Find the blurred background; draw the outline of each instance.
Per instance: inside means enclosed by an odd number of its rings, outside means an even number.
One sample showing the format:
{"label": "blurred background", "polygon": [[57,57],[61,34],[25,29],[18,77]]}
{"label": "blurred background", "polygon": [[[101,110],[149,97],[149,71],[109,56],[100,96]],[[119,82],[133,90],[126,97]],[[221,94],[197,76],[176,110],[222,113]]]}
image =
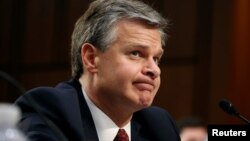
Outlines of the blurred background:
{"label": "blurred background", "polygon": [[[250,119],[250,89],[250,8],[250,0],[143,0],[147,3],[151,5],[170,20],[170,25],[168,30],[169,38],[165,49],[165,53],[160,66],[162,70],[162,84],[155,100],[154,104],[162,107],[169,111],[176,120],[190,116],[194,116],[199,117],[211,124],[239,123],[243,122],[224,113],[218,106],[220,99],[225,98],[231,101],[242,115]],[[58,82],[71,79],[70,58],[70,45],[71,35],[75,22],[86,9],[91,0],[0,0],[0,71],[6,72],[20,83],[26,90],[40,86],[55,86]],[[14,102],[22,93],[11,84],[4,79],[0,77],[0,102]]]}

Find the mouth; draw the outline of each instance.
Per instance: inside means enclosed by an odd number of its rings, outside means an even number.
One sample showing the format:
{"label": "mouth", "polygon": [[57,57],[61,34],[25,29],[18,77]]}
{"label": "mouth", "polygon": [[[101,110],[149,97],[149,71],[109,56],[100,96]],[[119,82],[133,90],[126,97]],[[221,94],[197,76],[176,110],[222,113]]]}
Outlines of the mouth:
{"label": "mouth", "polygon": [[133,85],[140,91],[145,91],[152,92],[153,91],[155,86],[154,85],[151,81],[137,81],[139,82],[134,82]]}

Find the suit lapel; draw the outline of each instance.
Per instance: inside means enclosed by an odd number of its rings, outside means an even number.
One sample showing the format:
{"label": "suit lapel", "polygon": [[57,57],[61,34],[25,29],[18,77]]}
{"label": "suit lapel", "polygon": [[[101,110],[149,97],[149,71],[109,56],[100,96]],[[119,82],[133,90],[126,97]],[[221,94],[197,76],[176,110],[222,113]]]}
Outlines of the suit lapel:
{"label": "suit lapel", "polygon": [[[84,133],[83,132],[84,137],[84,141],[99,141],[97,133],[92,116],[88,106],[87,105],[86,101],[83,95],[80,83],[76,80],[74,80],[74,84],[73,84],[77,91],[78,98],[80,107],[79,106],[81,113],[82,125]],[[140,121],[136,121],[138,120],[133,118],[131,122],[131,141],[149,141],[147,133],[146,133],[147,131],[143,125],[141,125]]]}
{"label": "suit lapel", "polygon": [[146,133],[142,130],[146,130],[142,128],[143,126],[138,122],[134,119],[132,119],[131,124],[131,141],[149,141],[149,139],[147,137],[147,133]]}
{"label": "suit lapel", "polygon": [[97,133],[92,116],[88,106],[87,105],[86,100],[84,99],[80,83],[76,80],[75,79],[75,83],[74,87],[75,87],[77,91],[80,109],[81,115],[82,123],[84,138],[85,138],[84,141],[99,141]]}
{"label": "suit lapel", "polygon": [[137,121],[132,120],[131,125],[131,140],[134,141],[140,141],[139,136],[140,125],[136,122]]}

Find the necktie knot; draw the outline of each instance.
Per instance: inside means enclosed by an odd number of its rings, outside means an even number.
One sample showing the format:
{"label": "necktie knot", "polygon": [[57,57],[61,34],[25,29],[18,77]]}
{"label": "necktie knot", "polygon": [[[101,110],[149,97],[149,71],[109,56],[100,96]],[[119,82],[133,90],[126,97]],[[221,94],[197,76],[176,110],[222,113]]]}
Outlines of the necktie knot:
{"label": "necktie knot", "polygon": [[113,141],[129,141],[129,138],[125,130],[123,129],[119,129],[118,132]]}

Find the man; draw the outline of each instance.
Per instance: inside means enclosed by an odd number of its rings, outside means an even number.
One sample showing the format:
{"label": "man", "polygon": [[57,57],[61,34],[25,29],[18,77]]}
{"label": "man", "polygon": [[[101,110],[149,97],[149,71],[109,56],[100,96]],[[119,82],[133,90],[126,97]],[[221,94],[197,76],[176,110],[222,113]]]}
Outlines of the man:
{"label": "man", "polygon": [[16,104],[22,108],[23,116],[20,122],[20,127],[32,141],[60,141],[64,140],[77,141],[179,141],[179,136],[174,123],[170,116],[165,110],[155,107],[150,106],[160,86],[160,69],[158,64],[163,54],[163,48],[166,37],[164,30],[167,24],[166,20],[160,16],[157,12],[147,5],[141,2],[132,0],[97,0],[92,2],[85,14],[77,21],[72,37],[72,48],[71,52],[72,64],[72,71],[73,79],[67,82],[63,82],[54,88],[48,87],[42,87],[34,89],[28,92],[24,96],[17,100]]}
{"label": "man", "polygon": [[179,129],[181,140],[182,141],[207,141],[207,127],[205,123],[205,122],[198,118],[194,117],[188,117],[190,118],[185,118],[177,122],[179,123],[177,124]]}

